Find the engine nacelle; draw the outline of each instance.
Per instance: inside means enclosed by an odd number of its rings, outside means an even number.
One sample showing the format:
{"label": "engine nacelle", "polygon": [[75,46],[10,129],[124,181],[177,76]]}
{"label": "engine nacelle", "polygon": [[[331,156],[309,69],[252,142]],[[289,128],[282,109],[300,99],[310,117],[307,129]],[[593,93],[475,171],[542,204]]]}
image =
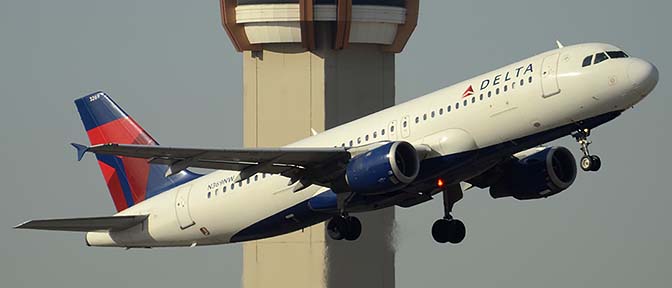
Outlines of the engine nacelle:
{"label": "engine nacelle", "polygon": [[512,161],[504,169],[504,173],[497,182],[490,187],[490,194],[493,198],[510,197],[520,200],[538,199],[548,197],[558,193],[568,188],[574,181],[576,177],[577,171],[575,159],[571,152],[565,147],[550,147],[521,159]]}
{"label": "engine nacelle", "polygon": [[415,148],[408,142],[401,141],[388,143],[366,152],[353,157],[347,165],[345,173],[347,183],[352,192],[364,194],[380,194],[399,189],[412,182],[417,177],[420,167],[420,162]]}

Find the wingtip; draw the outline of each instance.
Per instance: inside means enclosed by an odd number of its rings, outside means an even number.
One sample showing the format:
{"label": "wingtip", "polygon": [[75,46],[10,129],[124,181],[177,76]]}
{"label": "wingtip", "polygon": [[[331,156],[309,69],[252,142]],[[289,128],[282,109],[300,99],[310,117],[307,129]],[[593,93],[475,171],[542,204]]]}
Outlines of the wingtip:
{"label": "wingtip", "polygon": [[30,219],[29,221],[25,221],[19,224],[12,227],[12,229],[23,229],[25,225],[31,222]]}
{"label": "wingtip", "polygon": [[88,151],[89,147],[81,144],[75,143],[71,143],[71,144],[77,151],[77,161],[81,161],[87,151]]}

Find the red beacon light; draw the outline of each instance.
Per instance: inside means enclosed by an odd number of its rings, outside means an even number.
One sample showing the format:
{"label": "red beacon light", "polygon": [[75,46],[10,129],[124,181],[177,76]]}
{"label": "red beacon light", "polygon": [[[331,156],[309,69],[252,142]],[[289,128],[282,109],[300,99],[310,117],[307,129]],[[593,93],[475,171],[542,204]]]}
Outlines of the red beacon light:
{"label": "red beacon light", "polygon": [[439,178],[437,180],[437,187],[442,188],[443,188],[445,183],[444,183],[443,179]]}

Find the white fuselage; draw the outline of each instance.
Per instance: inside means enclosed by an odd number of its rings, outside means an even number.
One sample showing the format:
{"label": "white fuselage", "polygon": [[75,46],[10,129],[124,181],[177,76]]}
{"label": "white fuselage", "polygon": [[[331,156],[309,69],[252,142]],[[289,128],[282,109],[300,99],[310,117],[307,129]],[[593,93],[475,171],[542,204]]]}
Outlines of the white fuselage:
{"label": "white fuselage", "polygon": [[[647,71],[648,62],[635,58],[611,59],[582,68],[582,60],[587,56],[606,51],[621,51],[616,47],[605,44],[582,44],[557,49],[537,55],[345,124],[289,145],[293,147],[355,147],[388,140],[403,140],[417,146],[424,145],[435,151],[438,156],[479,149],[528,136],[610,112],[624,110],[635,104],[652,90],[651,71]],[[238,183],[233,182],[238,171],[217,171],[151,198],[121,212],[117,215],[150,215],[146,222],[122,232],[87,232],[87,244],[95,246],[143,247],[205,245],[229,243],[233,235],[250,226],[329,189],[315,185],[295,193],[287,178],[276,175],[258,174]]]}

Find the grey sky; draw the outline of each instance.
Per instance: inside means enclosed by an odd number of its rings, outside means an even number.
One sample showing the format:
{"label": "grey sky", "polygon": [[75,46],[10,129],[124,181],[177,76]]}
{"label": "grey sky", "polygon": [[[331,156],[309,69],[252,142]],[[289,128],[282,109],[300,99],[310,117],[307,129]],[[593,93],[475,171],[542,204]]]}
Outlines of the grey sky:
{"label": "grey sky", "polygon": [[[14,231],[9,227],[30,218],[112,215],[114,208],[95,161],[88,157],[78,164],[68,142],[88,142],[71,100],[96,90],[105,90],[162,143],[180,146],[238,147],[242,144],[241,101],[241,55],[234,51],[220,24],[219,1],[31,1],[5,0],[0,3],[0,179],[3,200],[0,204],[0,279],[1,287],[101,287],[152,286],[175,287],[203,286],[240,287],[242,250],[239,244],[189,249],[122,250],[85,247],[81,233]],[[491,200],[485,190],[470,190],[454,211],[467,225],[467,239],[459,246],[434,244],[429,233],[432,222],[441,215],[440,200],[397,212],[396,287],[667,287],[672,280],[672,241],[669,180],[672,141],[667,110],[671,106],[668,67],[672,66],[670,34],[672,4],[668,1],[453,1],[423,0],[419,25],[404,52],[397,57],[397,101],[401,102],[553,47],[556,38],[567,44],[598,41],[616,44],[632,55],[655,62],[661,73],[660,83],[651,96],[618,119],[594,131],[592,150],[603,158],[603,169],[597,174],[581,173],[571,189],[544,201]],[[558,141],[579,155],[578,146],[570,138]]]}

